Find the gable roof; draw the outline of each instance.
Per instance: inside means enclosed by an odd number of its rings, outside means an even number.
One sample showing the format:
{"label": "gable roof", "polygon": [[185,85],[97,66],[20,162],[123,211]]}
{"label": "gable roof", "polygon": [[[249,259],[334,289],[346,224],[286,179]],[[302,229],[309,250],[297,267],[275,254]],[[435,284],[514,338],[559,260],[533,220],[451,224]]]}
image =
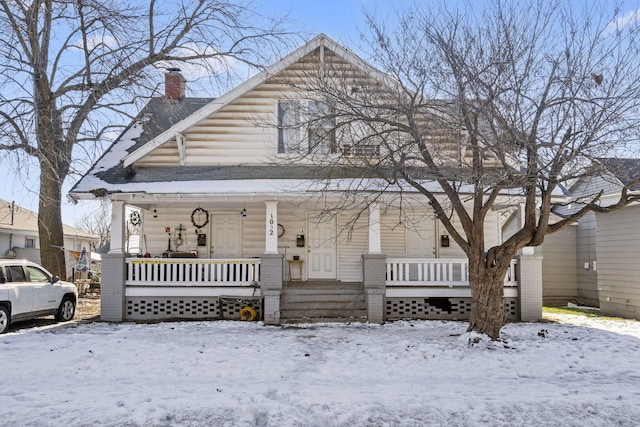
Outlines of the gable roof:
{"label": "gable roof", "polygon": [[[598,160],[605,170],[611,174],[620,182],[621,186],[627,185],[637,180],[640,180],[640,159],[628,158],[600,158]],[[640,183],[636,183],[630,187],[630,190],[635,191],[640,190]]]}
{"label": "gable roof", "polygon": [[[38,216],[36,212],[30,210],[2,199],[0,199],[0,231],[15,233],[17,232],[32,233],[37,235],[38,231]],[[63,233],[65,237],[81,237],[90,240],[99,240],[98,237],[78,228],[63,224]]]}
{"label": "gable roof", "polygon": [[169,100],[164,97],[153,98],[141,111],[136,119],[129,125],[91,168],[74,186],[69,193],[69,198],[98,197],[117,192],[161,192],[184,193],[186,188],[193,190],[204,182],[215,180],[279,180],[330,178],[347,177],[348,172],[343,170],[338,174],[321,174],[318,166],[278,167],[271,165],[260,165],[153,167],[136,166],[135,171],[131,165],[152,151],[244,95],[321,47],[326,48],[352,65],[362,70],[374,79],[386,85],[396,85],[395,81],[325,35],[320,34],[282,59],[220,97],[216,98],[184,98],[180,100]]}
{"label": "gable roof", "polygon": [[[91,169],[68,193],[71,198],[103,197],[110,194],[124,193],[130,196],[136,194],[214,196],[268,194],[278,195],[314,191],[318,191],[319,182],[336,181],[327,186],[337,191],[351,187],[344,180],[355,180],[355,186],[363,192],[368,184],[374,189],[379,188],[376,177],[363,176],[361,169],[328,167],[308,164],[300,165],[265,164],[202,165],[154,165],[134,164],[152,151],[186,131],[267,81],[310,55],[318,55],[319,64],[323,64],[326,49],[341,60],[361,71],[373,80],[386,87],[395,88],[398,82],[375,68],[326,36],[321,34],[260,73],[218,98],[186,98],[182,100],[152,99],[142,111],[138,117],[119,137]],[[426,185],[435,192],[442,191],[432,176],[420,175]],[[461,186],[458,191],[463,193],[472,191],[469,186]],[[398,191],[408,191],[402,185],[398,184]],[[505,190],[505,194],[511,194],[512,190]],[[370,181],[366,186],[362,181]]]}
{"label": "gable roof", "polygon": [[213,100],[196,112],[179,121],[144,144],[135,149],[123,158],[123,166],[126,168],[149,153],[154,149],[175,137],[177,133],[181,133],[250,91],[311,53],[316,49],[322,46],[336,53],[352,65],[366,72],[373,78],[387,85],[391,85],[395,83],[389,76],[381,72],[349,50],[340,45],[325,35],[320,34],[282,59],[220,97]]}

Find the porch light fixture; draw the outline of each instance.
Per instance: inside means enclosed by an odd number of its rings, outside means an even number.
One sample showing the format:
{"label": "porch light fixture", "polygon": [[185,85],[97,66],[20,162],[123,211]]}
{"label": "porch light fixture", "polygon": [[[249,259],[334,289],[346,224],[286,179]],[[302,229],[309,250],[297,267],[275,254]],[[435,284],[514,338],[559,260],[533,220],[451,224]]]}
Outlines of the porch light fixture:
{"label": "porch light fixture", "polygon": [[158,218],[157,209],[154,208],[153,211],[153,218]]}

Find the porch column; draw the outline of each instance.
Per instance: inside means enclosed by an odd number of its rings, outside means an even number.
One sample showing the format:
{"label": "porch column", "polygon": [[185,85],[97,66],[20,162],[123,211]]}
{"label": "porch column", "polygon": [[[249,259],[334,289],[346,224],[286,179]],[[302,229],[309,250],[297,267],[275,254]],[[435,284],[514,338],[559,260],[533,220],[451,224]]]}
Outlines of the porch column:
{"label": "porch column", "polygon": [[380,254],[381,252],[380,220],[380,209],[378,204],[374,203],[369,206],[368,238],[368,254]]}
{"label": "porch column", "polygon": [[367,308],[367,318],[369,322],[380,324],[384,323],[385,312],[384,303],[386,287],[386,255],[377,253],[379,254],[366,254],[362,255],[363,261],[363,276],[365,295],[365,301]]}
{"label": "porch column", "polygon": [[265,254],[278,254],[278,232],[277,228],[278,226],[277,209],[278,201],[265,201],[266,207],[266,215]]}
{"label": "porch column", "polygon": [[520,316],[520,321],[539,321],[542,317],[543,291],[542,268],[542,255],[529,255],[523,254],[519,256],[518,266],[519,270],[518,296]]}
{"label": "porch column", "polygon": [[102,257],[101,294],[101,320],[106,321],[119,322],[124,320],[125,306],[125,235],[125,213],[124,202],[120,201],[113,201],[112,206],[110,251]]}

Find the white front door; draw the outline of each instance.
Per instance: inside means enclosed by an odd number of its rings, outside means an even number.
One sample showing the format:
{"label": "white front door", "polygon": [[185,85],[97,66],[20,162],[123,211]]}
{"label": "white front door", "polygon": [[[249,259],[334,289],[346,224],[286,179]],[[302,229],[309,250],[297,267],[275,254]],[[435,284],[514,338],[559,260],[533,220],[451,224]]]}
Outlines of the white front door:
{"label": "white front door", "polygon": [[435,257],[435,220],[432,218],[425,217],[407,221],[406,242],[406,256],[409,258],[431,258]]}
{"label": "white front door", "polygon": [[211,253],[213,258],[239,258],[242,254],[242,240],[241,217],[238,215],[212,215],[212,220],[211,231],[212,235],[211,240]]}
{"label": "white front door", "polygon": [[308,251],[308,275],[309,279],[337,279],[337,271],[336,222],[335,218],[324,218],[320,219],[309,216],[307,229],[309,234]]}

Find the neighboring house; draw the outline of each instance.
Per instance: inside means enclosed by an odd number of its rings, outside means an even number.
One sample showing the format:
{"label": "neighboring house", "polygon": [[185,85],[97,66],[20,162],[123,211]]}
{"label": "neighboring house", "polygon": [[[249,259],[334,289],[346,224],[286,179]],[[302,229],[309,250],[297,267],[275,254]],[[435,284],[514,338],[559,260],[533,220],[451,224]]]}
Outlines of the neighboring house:
{"label": "neighboring house", "polygon": [[[578,277],[580,272],[576,269],[578,254],[576,250],[577,235],[579,227],[578,223],[570,225],[555,233],[546,236],[543,244],[534,248],[534,253],[542,257],[543,305],[548,306],[564,306],[568,303],[577,303],[586,301],[579,296],[585,293],[578,288]],[[503,239],[505,240],[512,236],[520,227],[518,220],[518,212],[517,208],[508,216],[503,225]],[[552,214],[549,223],[553,223],[562,218]]]}
{"label": "neighboring house", "polygon": [[[385,84],[381,74],[349,51],[321,34],[272,66],[217,99],[185,97],[185,78],[175,69],[166,73],[166,96],[152,99],[140,114],[70,192],[72,199],[109,199],[113,207],[110,253],[103,255],[101,319],[115,321],[133,319],[262,317],[270,325],[307,319],[361,319],[376,322],[400,318],[468,318],[471,304],[467,262],[463,251],[447,235],[423,197],[405,190],[402,201],[412,207],[412,213],[402,212],[393,190],[377,203],[368,204],[364,194],[357,195],[364,213],[349,225],[357,208],[322,217],[324,209],[343,200],[340,182],[363,177],[350,175],[347,167],[337,179],[327,179],[326,170],[312,163],[288,163],[287,145],[293,137],[311,138],[311,132],[292,131],[299,105],[318,106],[319,102],[298,93],[290,82],[304,82],[309,74],[352,73],[366,81]],[[537,255],[524,255],[514,262],[505,283],[504,309],[514,319],[537,320],[541,314],[541,260]],[[501,242],[500,211],[491,211],[485,223],[487,246]],[[130,257],[127,253],[127,229],[137,231],[142,257]],[[337,141],[342,150],[350,149],[349,141]],[[375,155],[375,147],[360,154]]]}
{"label": "neighboring house", "polygon": [[[577,229],[576,251],[578,284],[577,297],[578,302],[598,307],[606,314],[640,319],[640,264],[637,257],[640,252],[640,204],[634,203],[620,210],[606,213],[590,213],[580,220]],[[601,203],[605,205],[615,203],[620,196],[622,187],[640,178],[640,159],[622,159],[604,158],[598,160],[602,167],[602,173],[596,176],[579,179],[569,190],[576,197],[589,200],[601,192]],[[555,210],[561,215],[578,208],[578,205]],[[630,191],[640,191],[640,184],[630,187]]]}
{"label": "neighboring house", "polygon": [[[0,258],[13,258],[26,259],[40,264],[40,244],[38,234],[38,217],[37,213],[7,201],[0,199]],[[64,248],[51,248],[51,250],[64,250],[67,269],[67,279],[73,277],[74,269],[78,262],[79,256],[84,247],[86,250],[88,259],[91,259],[91,247],[99,240],[96,236],[74,227],[63,225],[64,239]]]}

